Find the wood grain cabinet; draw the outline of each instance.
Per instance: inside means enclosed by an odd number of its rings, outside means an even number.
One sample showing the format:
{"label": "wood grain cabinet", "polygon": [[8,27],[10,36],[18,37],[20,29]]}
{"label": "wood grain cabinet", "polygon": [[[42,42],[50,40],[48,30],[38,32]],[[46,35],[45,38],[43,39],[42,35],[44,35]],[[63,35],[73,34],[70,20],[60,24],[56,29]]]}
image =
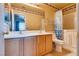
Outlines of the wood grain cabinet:
{"label": "wood grain cabinet", "polygon": [[26,37],[28,38],[24,38],[24,45],[23,48],[24,46],[23,51],[24,49],[23,53],[24,51],[24,56],[31,56],[36,55],[36,37]]}
{"label": "wood grain cabinet", "polygon": [[53,49],[53,45],[52,44],[53,40],[52,39],[52,35],[48,35],[44,36],[46,37],[46,49],[45,53],[48,53],[52,51]]}
{"label": "wood grain cabinet", "polygon": [[39,35],[41,36],[37,36],[37,55],[40,55],[38,56],[45,54],[45,36],[43,35]]}
{"label": "wood grain cabinet", "polygon": [[19,56],[23,56],[25,54],[23,53],[24,47],[24,38],[21,38],[19,41]]}
{"label": "wood grain cabinet", "polygon": [[39,35],[41,36],[37,36],[37,55],[41,56],[39,55],[45,55],[47,53],[51,52],[53,47],[52,42],[52,35]]}
{"label": "wood grain cabinet", "polygon": [[47,53],[51,52],[53,47],[52,44],[52,35],[39,35],[37,36],[32,36],[24,38],[16,39],[6,39],[5,42],[5,55],[8,56],[37,56],[35,55],[40,56],[45,55]]}
{"label": "wood grain cabinet", "polygon": [[8,56],[19,56],[19,39],[5,39],[5,55]]}

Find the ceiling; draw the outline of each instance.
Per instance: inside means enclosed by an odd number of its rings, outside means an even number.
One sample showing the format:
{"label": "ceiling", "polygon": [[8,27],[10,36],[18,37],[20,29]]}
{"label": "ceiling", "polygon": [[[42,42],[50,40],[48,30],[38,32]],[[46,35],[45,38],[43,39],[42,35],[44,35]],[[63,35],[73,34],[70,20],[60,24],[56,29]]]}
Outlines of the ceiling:
{"label": "ceiling", "polygon": [[[41,10],[40,6],[42,6],[42,4],[47,5],[50,7],[55,8],[57,10],[65,8],[67,6],[75,4],[76,3],[28,3],[31,4],[32,7],[39,7],[39,8],[36,9],[39,9],[40,7]],[[24,4],[19,4],[15,3],[17,4],[13,3],[13,5],[17,5],[18,7],[22,7],[20,6],[27,8],[27,6],[22,5]],[[27,5],[26,3],[25,5]],[[34,9],[35,8],[33,8],[33,9]]]}
{"label": "ceiling", "polygon": [[69,5],[75,4],[73,3],[49,3],[49,5],[53,6],[59,9],[61,9]]}
{"label": "ceiling", "polygon": [[67,6],[75,4],[76,3],[34,3],[33,5],[41,6],[41,4],[44,4],[54,8],[60,10],[58,9],[62,9]]}

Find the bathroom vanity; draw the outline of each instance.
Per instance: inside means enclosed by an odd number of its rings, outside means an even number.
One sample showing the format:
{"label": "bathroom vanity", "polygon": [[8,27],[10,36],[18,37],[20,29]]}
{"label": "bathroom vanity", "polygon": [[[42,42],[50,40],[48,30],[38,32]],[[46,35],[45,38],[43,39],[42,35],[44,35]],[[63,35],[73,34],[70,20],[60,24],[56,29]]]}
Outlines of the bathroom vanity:
{"label": "bathroom vanity", "polygon": [[5,55],[8,56],[41,56],[46,54],[52,51],[53,51],[52,40],[52,33],[41,31],[24,31],[20,32],[13,32],[12,34],[12,32],[8,34],[4,35],[5,41]]}
{"label": "bathroom vanity", "polygon": [[[29,13],[19,10],[21,9],[17,10],[16,8],[17,6],[13,8],[11,8],[11,7],[14,7],[12,6],[16,4],[10,4],[10,6],[11,6],[9,9],[11,9],[11,11],[9,11],[7,7],[5,13],[5,20],[4,18],[5,24],[6,25],[8,26],[4,26],[5,28],[5,32],[9,32],[9,33],[4,35],[5,43],[5,55],[8,56],[41,56],[46,54],[52,51],[53,48],[52,43],[52,33],[46,32],[45,25],[46,21],[45,23],[44,12],[45,11],[32,7],[28,6],[26,7],[32,8],[41,12],[38,14],[36,13],[39,13],[35,11],[35,13],[33,10],[33,13]],[[29,12],[30,10],[26,8]],[[45,30],[45,31],[41,31],[44,30]],[[34,13],[36,14],[33,14]],[[13,16],[10,16],[11,15]]]}

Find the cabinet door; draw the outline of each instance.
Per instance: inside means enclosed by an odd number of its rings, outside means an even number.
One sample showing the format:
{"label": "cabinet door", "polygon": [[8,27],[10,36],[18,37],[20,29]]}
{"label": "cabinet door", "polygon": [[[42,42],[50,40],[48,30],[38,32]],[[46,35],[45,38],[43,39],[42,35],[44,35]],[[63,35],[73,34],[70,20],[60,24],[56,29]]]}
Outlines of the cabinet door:
{"label": "cabinet door", "polygon": [[37,55],[44,55],[45,53],[45,36],[43,35],[39,35],[41,36],[37,36]]}
{"label": "cabinet door", "polygon": [[6,39],[5,42],[5,55],[8,56],[19,56],[19,39]]}
{"label": "cabinet door", "polygon": [[53,47],[52,42],[52,35],[46,35],[46,53],[47,53],[51,52]]}
{"label": "cabinet door", "polygon": [[24,56],[31,56],[36,55],[36,48],[35,44],[36,46],[35,41],[36,37],[28,37],[24,39]]}

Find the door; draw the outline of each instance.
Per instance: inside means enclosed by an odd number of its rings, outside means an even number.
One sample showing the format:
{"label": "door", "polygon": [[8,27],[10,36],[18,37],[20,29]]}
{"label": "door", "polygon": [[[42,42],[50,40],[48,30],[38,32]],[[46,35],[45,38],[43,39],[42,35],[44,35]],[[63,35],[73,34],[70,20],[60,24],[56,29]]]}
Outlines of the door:
{"label": "door", "polygon": [[37,55],[44,55],[45,53],[45,36],[43,35],[39,35],[41,36],[37,36]]}
{"label": "door", "polygon": [[46,35],[46,53],[47,53],[51,52],[53,48],[52,41],[52,35]]}
{"label": "door", "polygon": [[24,39],[24,44],[23,48],[24,46],[23,50],[24,54],[23,52],[24,56],[32,56],[36,55],[36,37],[27,37],[25,38]]}
{"label": "door", "polygon": [[0,3],[0,56],[4,56],[5,55],[4,48],[5,47],[4,44],[4,35],[3,37],[4,27],[3,29],[4,25],[4,4]]}
{"label": "door", "polygon": [[5,42],[5,55],[8,56],[19,56],[19,40],[21,39],[6,39]]}

